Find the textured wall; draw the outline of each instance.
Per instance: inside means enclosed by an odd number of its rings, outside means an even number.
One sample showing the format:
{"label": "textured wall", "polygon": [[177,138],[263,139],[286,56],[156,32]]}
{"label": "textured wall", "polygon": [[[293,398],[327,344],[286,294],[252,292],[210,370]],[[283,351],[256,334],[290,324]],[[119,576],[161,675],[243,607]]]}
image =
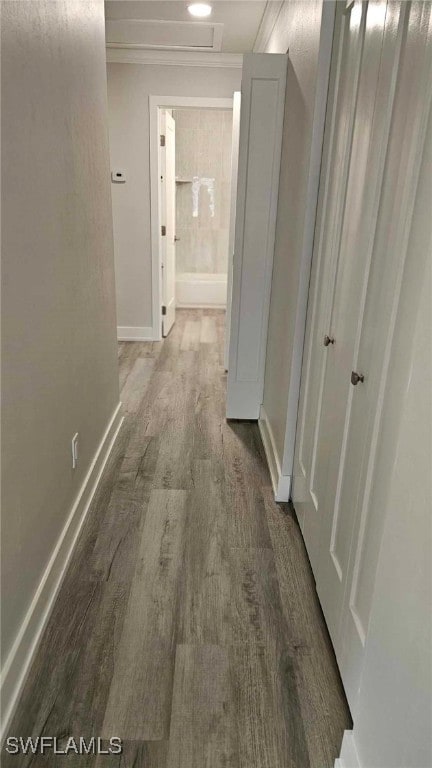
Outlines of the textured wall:
{"label": "textured wall", "polygon": [[195,67],[109,63],[108,68],[108,88],[111,164],[127,170],[129,180],[123,185],[112,185],[117,298],[118,326],[148,327],[152,325],[150,211],[149,122],[148,94],[167,96],[232,97],[235,90],[239,90],[242,69]]}
{"label": "textured wall", "polygon": [[[3,2],[1,6],[2,24],[2,531],[2,651],[4,657],[10,649],[118,401],[118,387],[112,229],[109,170],[103,1],[39,0],[35,2]],[[81,437],[78,469],[71,469],[71,438],[77,430]]]}
{"label": "textured wall", "polygon": [[189,181],[176,184],[176,233],[179,238],[176,249],[176,273],[190,272],[227,274],[230,201],[231,148],[232,142],[232,111],[188,109],[173,110],[176,127],[176,176]]}

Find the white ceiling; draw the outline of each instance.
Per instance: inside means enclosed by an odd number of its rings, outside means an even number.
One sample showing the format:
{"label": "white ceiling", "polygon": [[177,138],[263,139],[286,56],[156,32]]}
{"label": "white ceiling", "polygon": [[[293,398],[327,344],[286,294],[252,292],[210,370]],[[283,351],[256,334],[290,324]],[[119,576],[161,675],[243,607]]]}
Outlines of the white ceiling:
{"label": "white ceiling", "polygon": [[[213,50],[234,53],[244,53],[252,50],[267,3],[263,0],[208,0],[213,8],[211,16],[206,19],[193,20],[186,7],[192,1],[176,0],[105,0],[105,12],[107,21],[130,20],[188,22],[192,25],[207,23],[223,24],[223,28],[217,27],[218,39],[222,31],[222,39]],[[164,32],[164,45],[160,45],[161,35],[157,25],[140,24],[134,32],[134,25],[129,23],[120,25],[108,23],[107,28],[107,43],[119,43],[131,45],[144,41],[144,47],[178,48],[180,40],[179,32],[181,25],[161,25]],[[188,26],[183,28],[188,40],[199,32]],[[121,41],[116,38],[121,31]],[[172,29],[172,44],[169,43]],[[203,25],[202,32],[207,31]]]}

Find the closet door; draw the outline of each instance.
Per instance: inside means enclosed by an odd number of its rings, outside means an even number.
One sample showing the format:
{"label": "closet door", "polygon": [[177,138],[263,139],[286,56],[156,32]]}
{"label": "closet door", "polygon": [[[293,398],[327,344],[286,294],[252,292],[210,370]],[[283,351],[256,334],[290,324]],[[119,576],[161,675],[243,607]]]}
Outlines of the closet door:
{"label": "closet door", "polygon": [[329,106],[324,151],[325,176],[320,188],[320,193],[315,253],[313,261],[306,341],[296,442],[293,496],[314,573],[317,578],[320,552],[320,533],[322,517],[322,507],[326,486],[326,467],[330,457],[330,451],[338,447],[333,444],[326,445],[327,453],[320,455],[321,467],[317,464],[320,419],[322,410],[323,388],[328,358],[333,352],[333,344],[324,345],[324,339],[329,331],[335,279],[337,269],[353,132],[358,96],[359,73],[361,67],[366,16],[366,4],[356,0],[345,5],[337,3],[334,49],[332,59]]}
{"label": "closet door", "polygon": [[[409,304],[398,305],[409,259],[417,258],[410,251],[409,240],[419,172],[425,173],[426,156],[422,156],[432,91],[432,4],[392,0],[388,2],[371,2],[363,10],[363,49],[359,61],[359,79],[353,86],[356,96],[352,142],[345,144],[346,183],[337,189],[342,201],[333,209],[329,176],[336,174],[332,161],[338,139],[333,115],[323,161],[327,170],[322,188],[312,280],[295,463],[294,502],[300,515],[319,595],[334,646],[347,696],[353,713],[360,679],[385,507],[385,483],[375,469],[382,431],[392,426],[382,424],[383,403],[390,389],[401,385],[401,359],[408,350],[410,333],[394,335],[398,314],[409,329]],[[341,86],[336,74],[334,78],[334,102],[336,106]],[[330,343],[320,348],[324,334]]]}
{"label": "closet door", "polygon": [[[328,332],[335,342],[327,348],[328,362],[325,374],[317,453],[317,477],[321,484],[326,484],[320,533],[320,560],[317,577],[317,589],[335,649],[338,653],[340,616],[347,581],[349,557],[356,510],[357,467],[353,466],[351,475],[346,464],[353,399],[363,398],[366,381],[353,384],[357,375],[366,375],[356,365],[359,330],[362,325],[379,205],[394,98],[400,49],[404,27],[403,23],[405,2],[369,2],[367,11],[364,47],[353,141],[350,156],[350,165],[332,309]],[[361,421],[352,440],[361,443],[364,439],[365,423]]]}
{"label": "closet door", "polygon": [[[393,75],[397,69],[396,89],[380,197],[377,203],[377,219],[374,231],[371,262],[362,323],[357,337],[353,365],[354,370],[363,372],[366,380],[353,388],[349,417],[350,423],[344,469],[341,480],[339,515],[341,528],[349,517],[347,512],[355,504],[354,527],[345,531],[349,551],[346,585],[340,612],[338,655],[341,673],[353,713],[365,647],[386,504],[387,482],[391,476],[393,459],[391,450],[382,451],[383,440],[389,447],[397,441],[391,436],[398,424],[397,405],[392,419],[383,420],[384,408],[389,409],[392,402],[403,400],[411,354],[411,344],[416,316],[416,286],[420,285],[425,263],[431,256],[431,227],[430,222],[432,166],[431,102],[432,86],[432,7],[430,2],[402,2],[399,10],[391,3],[388,11],[393,15],[399,14],[400,23],[398,48]],[[416,88],[412,82],[412,72],[416,72]]]}

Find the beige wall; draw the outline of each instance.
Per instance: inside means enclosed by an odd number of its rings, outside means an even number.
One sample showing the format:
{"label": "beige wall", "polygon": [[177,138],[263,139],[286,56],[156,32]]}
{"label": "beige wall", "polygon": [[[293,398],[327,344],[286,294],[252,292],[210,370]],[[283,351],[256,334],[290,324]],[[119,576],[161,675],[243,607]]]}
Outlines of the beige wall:
{"label": "beige wall", "polygon": [[310,206],[311,197],[317,190],[317,172],[313,165],[313,140],[315,105],[319,67],[322,0],[295,0],[285,3],[266,48],[267,53],[285,53],[289,48],[289,55],[277,222],[264,389],[264,406],[273,435],[280,464],[283,468],[283,474],[290,474],[289,464],[292,458],[297,403],[295,401],[291,453],[287,460],[285,445],[288,405],[293,369],[300,375],[302,338],[296,338],[296,327],[302,326],[304,334],[304,321],[298,320],[300,279],[305,260],[310,262],[312,247],[314,210]]}
{"label": "beige wall", "polygon": [[[108,145],[103,0],[40,0],[36,2],[2,2],[2,8],[2,430],[2,655],[7,656],[119,399],[116,355],[113,256]],[[80,436],[79,465],[74,472],[71,467],[71,439],[76,431]]]}
{"label": "beige wall", "polygon": [[240,89],[241,69],[138,64],[108,63],[108,87],[111,165],[125,169],[129,177],[125,185],[112,185],[118,326],[149,328],[152,324],[151,280],[150,200],[149,135],[149,95],[167,96],[232,97],[234,91]]}
{"label": "beige wall", "polygon": [[[176,248],[176,273],[210,273],[227,274],[229,228],[230,222],[230,198],[232,131],[232,110],[198,109],[176,109],[172,112],[176,123],[176,176],[182,179],[187,179],[189,183],[177,183],[176,188],[176,233],[179,238]],[[190,182],[195,177],[212,181],[213,187],[212,198],[205,184],[200,187],[196,215],[194,217],[193,186]]]}

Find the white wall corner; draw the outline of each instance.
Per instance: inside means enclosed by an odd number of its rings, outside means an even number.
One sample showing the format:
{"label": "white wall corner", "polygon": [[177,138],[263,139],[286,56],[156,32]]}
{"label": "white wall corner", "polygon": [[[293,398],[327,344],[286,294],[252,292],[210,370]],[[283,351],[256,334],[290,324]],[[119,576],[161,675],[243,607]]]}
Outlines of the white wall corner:
{"label": "white wall corner", "polygon": [[145,327],[125,326],[117,326],[117,337],[119,341],[151,341],[156,340],[154,334],[154,330],[152,326]]}
{"label": "white wall corner", "polygon": [[258,424],[272,481],[272,485],[276,502],[289,502],[291,486],[291,476],[286,475],[282,475],[280,460],[277,451],[273,433],[267,415],[263,406],[261,406]]}
{"label": "white wall corner", "polygon": [[348,731],[346,730],[343,737],[340,757],[336,759],[334,768],[361,768],[361,764],[356,747],[353,731]]}
{"label": "white wall corner", "polygon": [[3,667],[0,684],[1,688],[2,716],[0,738],[2,740],[8,728],[42,635],[50,615],[73,552],[77,540],[102,474],[122,424],[123,420],[121,403],[118,403],[113,413],[87,473],[46,567],[29,608],[25,616],[17,636]]}

